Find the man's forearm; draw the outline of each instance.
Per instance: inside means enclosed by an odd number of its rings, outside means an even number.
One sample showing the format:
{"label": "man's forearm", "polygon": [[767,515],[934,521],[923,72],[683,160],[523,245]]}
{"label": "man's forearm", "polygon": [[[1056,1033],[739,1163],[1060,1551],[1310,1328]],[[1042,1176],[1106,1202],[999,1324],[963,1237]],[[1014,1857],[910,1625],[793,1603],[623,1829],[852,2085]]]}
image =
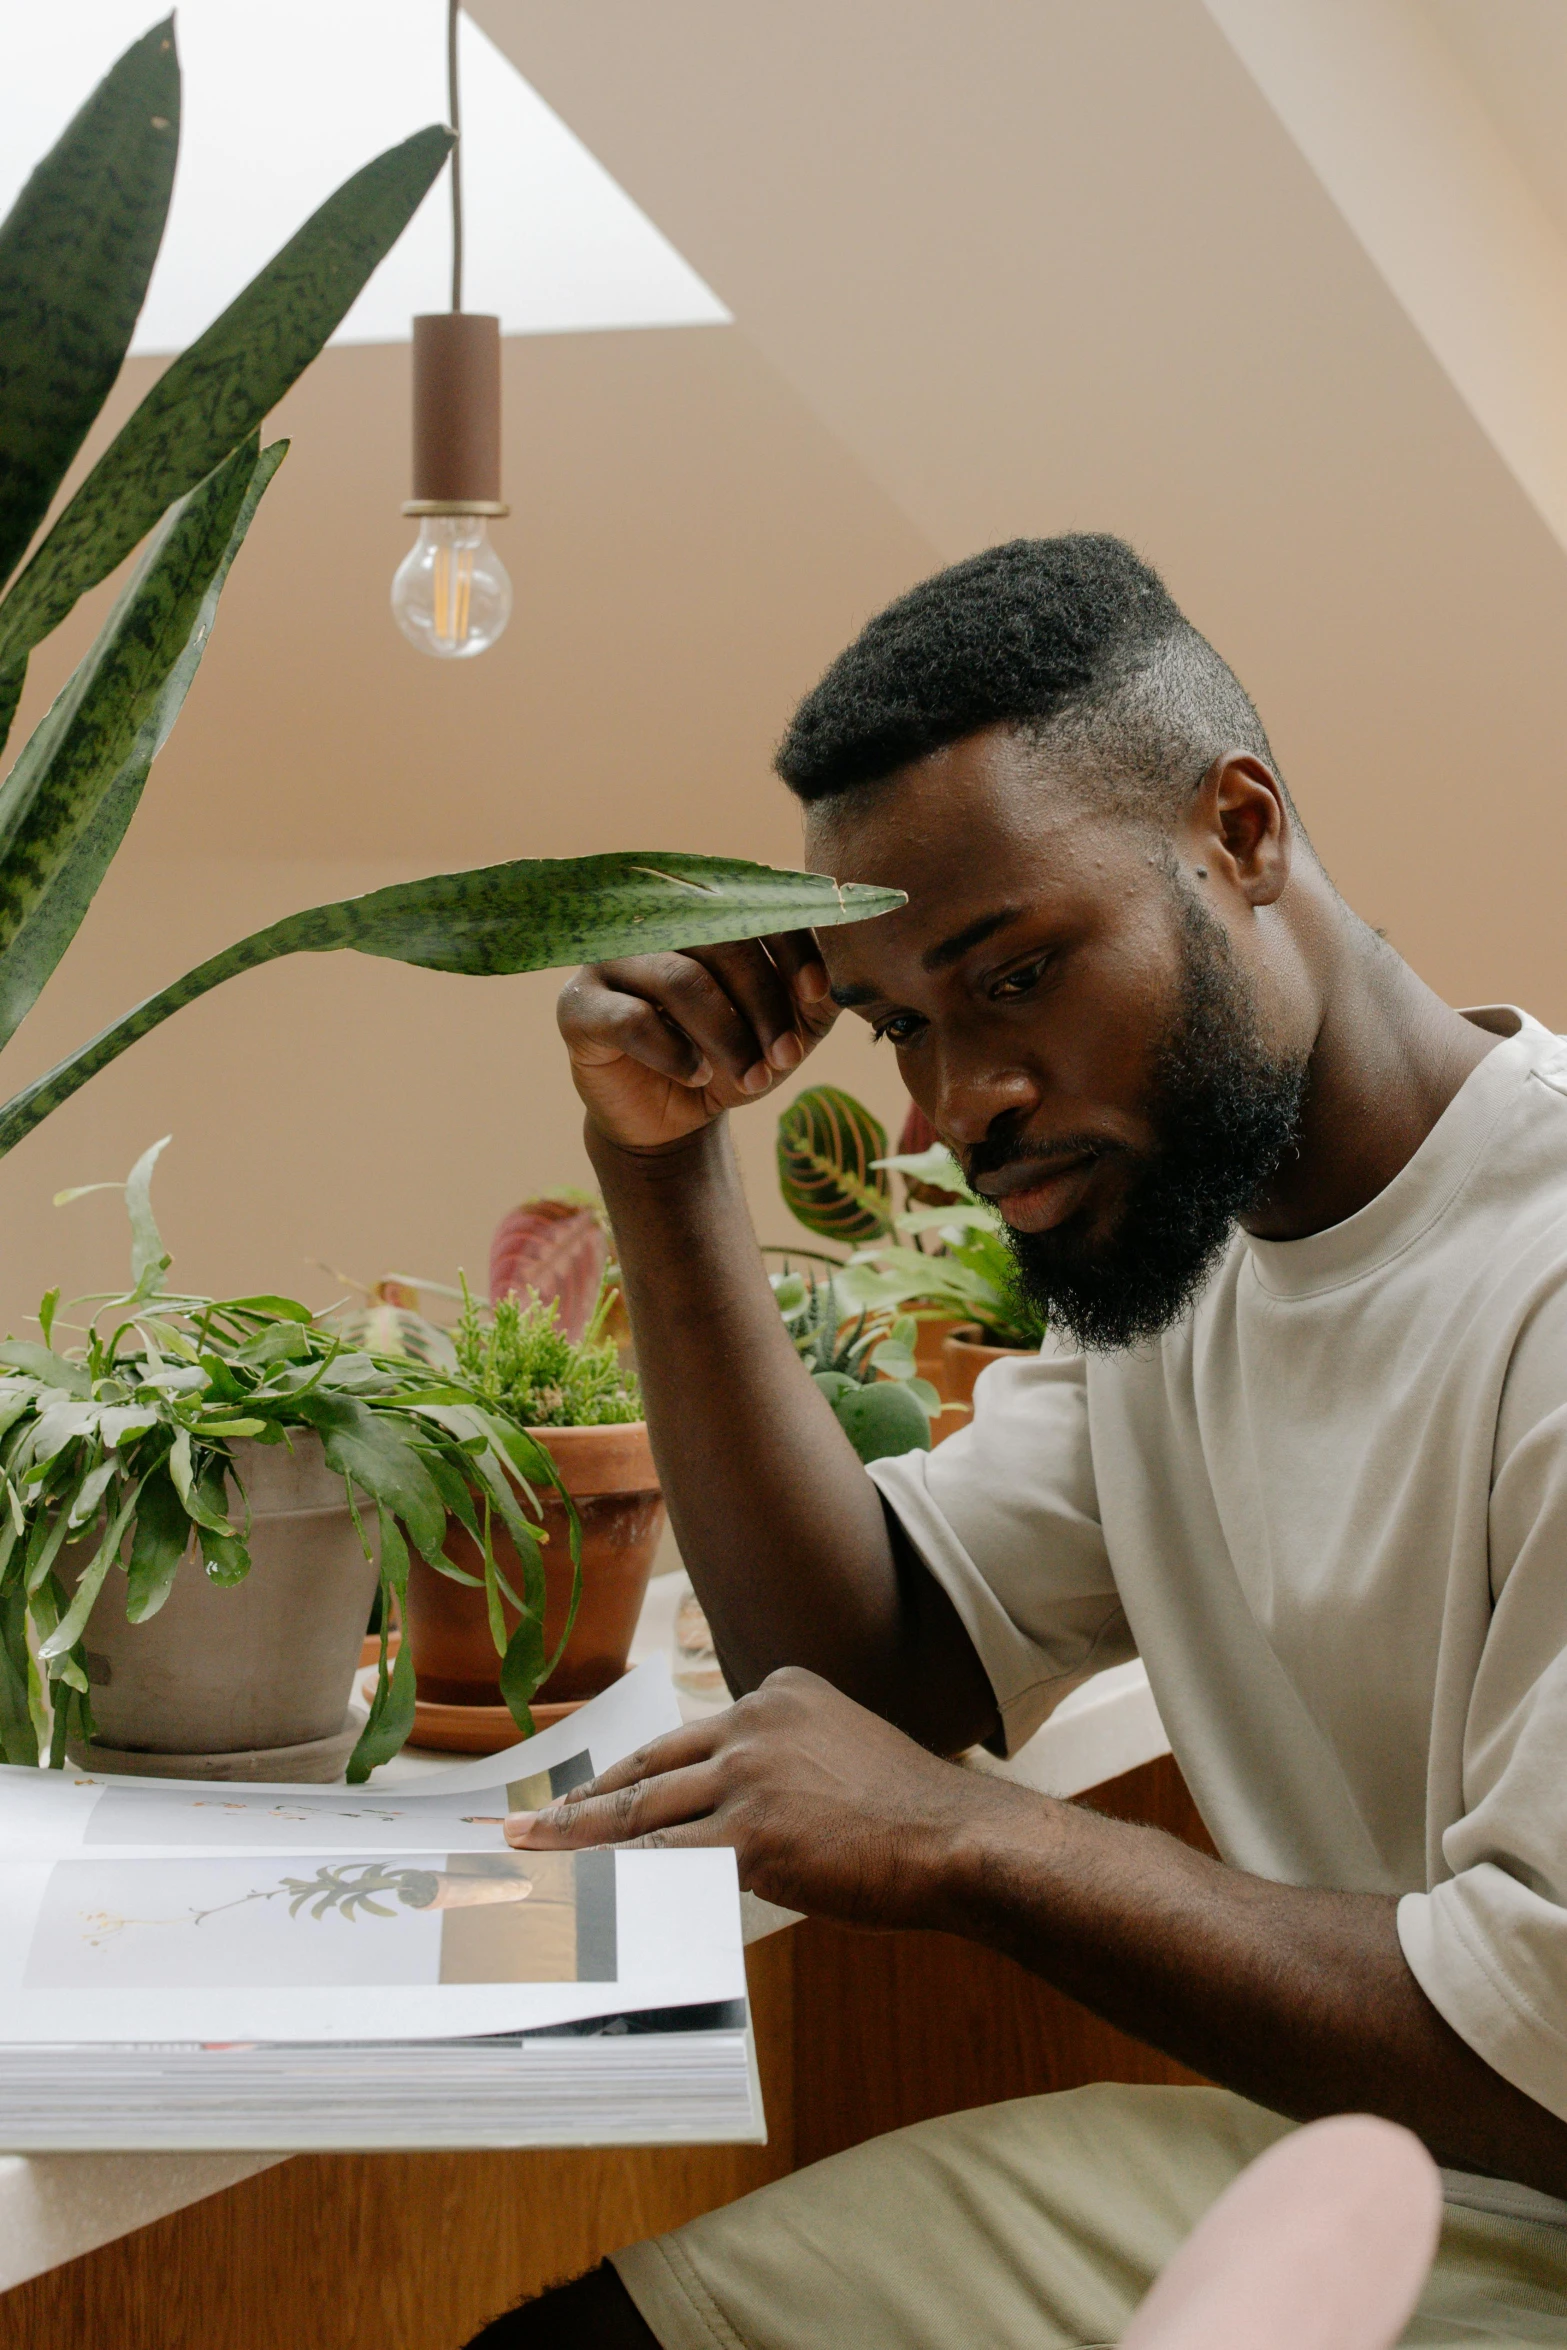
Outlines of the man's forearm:
{"label": "man's forearm", "polygon": [[1016,1804],[979,1801],[974,1829],[934,1891],[928,1921],[1005,1951],[1120,2028],[1256,2102],[1301,2120],[1345,2109],[1373,2111],[1415,2130],[1442,2163],[1522,2182],[1567,2197],[1567,2126],[1493,2072],[1428,2002],[1402,1956],[1392,1898],[1284,1886],[1229,1868],[1153,1830],[1103,1818],[1073,1805],[1022,1797]]}
{"label": "man's forearm", "polygon": [[676,1538],[709,1620],[726,1674],[737,1690],[750,1689],[783,1663],[804,1664],[924,1741],[954,1749],[988,1735],[995,1719],[992,1694],[950,1603],[918,1564],[898,1555],[879,1498],[829,1406],[804,1371],[781,1319],[760,1259],[726,1127],[719,1121],[670,1149],[639,1154],[606,1141],[589,1124],[588,1144],[615,1230],[652,1438]]}

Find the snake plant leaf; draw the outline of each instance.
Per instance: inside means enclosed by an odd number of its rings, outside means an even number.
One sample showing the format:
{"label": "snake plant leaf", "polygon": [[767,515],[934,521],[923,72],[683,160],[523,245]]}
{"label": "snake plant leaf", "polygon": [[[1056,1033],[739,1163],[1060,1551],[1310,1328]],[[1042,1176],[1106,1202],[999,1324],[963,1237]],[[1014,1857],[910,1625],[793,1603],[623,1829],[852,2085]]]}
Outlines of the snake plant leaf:
{"label": "snake plant leaf", "polygon": [[131,46],[101,82],[33,173],[0,229],[0,581],[8,577],[20,560],[117,375],[131,338],[164,230],[179,140],[180,78],[171,16]]}
{"label": "snake plant leaf", "polygon": [[286,452],[286,442],[259,453],[253,436],[173,510],[108,619],[96,643],[24,748],[0,789],[0,1049],[25,1017],[75,935],[138,805],[152,763],[171,731],[211,636],[219,595],[266,487]]}
{"label": "snake plant leaf", "polygon": [[0,605],[0,676],[65,617],[81,595],[112,571],[178,497],[190,490],[257,427],[318,353],[421,202],[446,159],[453,135],[432,124],[364,166],[330,197],[202,336],[163,373],[70,501]]}
{"label": "snake plant leaf", "polygon": [[[624,852],[560,860],[526,860],[424,879],[296,913],[222,951],[138,1007],[0,1107],[0,1157],[94,1075],[176,1011],[234,976],[290,954],[352,949],[433,969],[477,975],[512,973],[865,920],[906,902],[900,891],[745,862],[666,852]],[[880,1128],[877,1141],[868,1158],[886,1149]]]}
{"label": "snake plant leaf", "polygon": [[833,1086],[816,1086],[800,1094],[778,1119],[777,1152],[780,1187],[786,1205],[806,1228],[827,1239],[859,1244],[885,1236],[892,1228],[892,1197],[887,1175],[877,1162],[887,1154],[888,1138],[880,1122],[853,1097]]}

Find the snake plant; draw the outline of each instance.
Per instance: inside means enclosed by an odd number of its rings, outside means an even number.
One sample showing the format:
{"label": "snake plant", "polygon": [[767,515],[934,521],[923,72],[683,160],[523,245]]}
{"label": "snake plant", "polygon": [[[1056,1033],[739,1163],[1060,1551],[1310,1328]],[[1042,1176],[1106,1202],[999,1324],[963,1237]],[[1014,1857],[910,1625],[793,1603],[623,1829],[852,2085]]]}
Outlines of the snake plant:
{"label": "snake plant", "polygon": [[[33,649],[145,539],[144,550],[93,645],[0,783],[0,1049],[13,1037],[70,944],[122,840],[211,636],[222,585],[287,445],[260,446],[260,422],[322,348],[441,170],[452,138],[432,125],[370,162],[324,203],[191,348],[168,367],[35,544],[34,539],[123,362],[161,240],[180,133],[180,80],[172,17],[127,50],[36,169],[0,230],[0,581],[14,574],[0,599],[0,748],[9,730]],[[659,851],[552,861],[517,861],[410,883],[299,912],[227,948],[137,1007],[0,1107],[0,1156],[140,1036],[216,985],[279,956],[350,949],[449,972],[505,973],[863,918],[899,902],[894,893],[751,865]]]}

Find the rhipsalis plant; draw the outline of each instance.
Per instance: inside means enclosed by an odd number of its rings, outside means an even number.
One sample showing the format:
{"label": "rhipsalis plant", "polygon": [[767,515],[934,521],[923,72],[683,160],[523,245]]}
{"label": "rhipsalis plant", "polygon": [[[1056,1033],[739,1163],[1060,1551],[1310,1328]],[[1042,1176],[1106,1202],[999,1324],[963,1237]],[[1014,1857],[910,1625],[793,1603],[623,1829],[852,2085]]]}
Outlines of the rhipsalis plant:
{"label": "rhipsalis plant", "polygon": [[[27,554],[126,355],[163,234],[180,134],[180,77],[171,17],[127,50],[36,169],[0,230],[0,583],[0,749],[4,745],[33,650],[145,539],[143,555],[94,643],[0,783],[0,1049],[15,1034],[72,940],[120,844],[202,658],[227,574],[287,445],[260,446],[258,425],[317,354],[419,205],[447,157],[452,134],[432,125],[366,165],[319,209],[190,349],[168,367]],[[901,902],[897,893],[730,861],[656,852],[502,864],[407,884],[295,914],[219,953],[142,1004],[0,1107],[0,1156],[139,1037],[217,984],[282,955],[351,949],[448,972],[507,973],[862,919]]]}
{"label": "rhipsalis plant", "polygon": [[[449,1515],[475,1538],[492,1621],[502,1622],[502,1597],[521,1613],[501,1666],[501,1690],[524,1734],[532,1727],[527,1705],[560,1656],[546,1657],[537,1488],[560,1485],[550,1457],[507,1412],[456,1371],[353,1345],[295,1301],[269,1296],[219,1300],[176,1293],[165,1284],[169,1263],[150,1206],[150,1183],[160,1143],[140,1159],[124,1186],[132,1233],[130,1284],[119,1296],[76,1302],[95,1310],[72,1344],[53,1291],[38,1311],[42,1340],[0,1343],[0,1757],[9,1762],[63,1761],[67,1740],[93,1734],[84,1629],[104,1593],[136,1623],[157,1613],[180,1571],[235,1585],[249,1573],[248,1511],[230,1449],[239,1438],[270,1446],[319,1437],[328,1467],[340,1476],[368,1553],[379,1558],[382,1625],[406,1586],[411,1548],[443,1575],[474,1586],[481,1580],[444,1557]],[[390,1662],[383,1631],[376,1691],[347,1773],[353,1783],[399,1750],[413,1726],[416,1689],[410,1643]],[[523,1565],[523,1591],[514,1591],[496,1560],[492,1533],[497,1520],[509,1531]],[[574,1563],[580,1554],[576,1512],[562,1491]]]}

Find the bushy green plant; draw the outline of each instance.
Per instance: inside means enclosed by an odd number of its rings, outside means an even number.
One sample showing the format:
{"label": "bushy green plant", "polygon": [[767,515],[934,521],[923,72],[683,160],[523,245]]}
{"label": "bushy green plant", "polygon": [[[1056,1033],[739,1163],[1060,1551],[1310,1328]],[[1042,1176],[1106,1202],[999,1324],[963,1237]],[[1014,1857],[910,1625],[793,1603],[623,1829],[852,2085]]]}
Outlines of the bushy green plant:
{"label": "bushy green plant", "polygon": [[615,1344],[600,1334],[615,1292],[604,1290],[584,1338],[574,1342],[561,1327],[558,1302],[530,1296],[526,1304],[513,1294],[498,1301],[487,1318],[466,1291],[463,1314],[453,1334],[457,1365],[466,1382],[492,1406],[524,1426],[553,1428],[633,1423],[644,1415],[636,1375],[622,1366]]}
{"label": "bushy green plant", "polygon": [[[886,1132],[865,1106],[837,1088],[815,1087],[798,1096],[779,1118],[777,1148],[782,1197],[799,1221],[818,1237],[858,1244],[835,1276],[843,1305],[976,1322],[989,1343],[1034,1348],[1044,1338],[1045,1319],[1023,1295],[997,1212],[970,1189],[954,1156],[941,1144],[922,1152],[885,1156]],[[895,1172],[905,1180],[906,1210],[895,1211],[890,1178]]]}
{"label": "bushy green plant", "polygon": [[[908,1240],[858,1250],[837,1278],[851,1303],[888,1310],[913,1309],[927,1314],[977,1322],[987,1344],[1037,1348],[1045,1335],[1046,1320],[1019,1287],[1014,1261],[996,1211],[970,1189],[954,1156],[939,1144],[922,1153],[890,1156],[881,1165],[913,1181],[954,1195],[940,1205],[912,1208],[895,1218],[895,1230]],[[929,1234],[937,1241],[934,1249],[917,1245]]]}
{"label": "bushy green plant", "polygon": [[[152,1214],[149,1186],[162,1143],[144,1155],[123,1186],[132,1229],[131,1286],[118,1296],[75,1301],[93,1309],[76,1345],[55,1344],[63,1327],[56,1290],[40,1304],[41,1340],[0,1343],[0,1754],[6,1762],[63,1761],[67,1738],[93,1734],[83,1631],[110,1577],[123,1575],[127,1619],[142,1623],[160,1610],[182,1565],[226,1586],[248,1575],[248,1507],[232,1462],[235,1439],[290,1446],[301,1433],[318,1437],[380,1572],[381,1624],[407,1585],[410,1545],[437,1571],[468,1585],[480,1582],[443,1555],[450,1513],[479,1545],[492,1628],[503,1626],[502,1597],[520,1611],[515,1631],[497,1637],[503,1694],[524,1734],[531,1728],[528,1703],[559,1657],[545,1657],[539,1487],[561,1487],[552,1462],[497,1398],[452,1369],[353,1345],[294,1300],[269,1296],[217,1300],[170,1291],[164,1277],[170,1262]],[[401,1748],[413,1724],[416,1690],[411,1643],[390,1664],[383,1630],[376,1694],[347,1772],[354,1783]],[[509,1531],[523,1565],[523,1592],[513,1590],[496,1561],[492,1532],[496,1520]],[[58,1570],[66,1544],[89,1552],[71,1588]],[[580,1555],[576,1514],[565,1500],[573,1561]]]}
{"label": "bushy green plant", "polygon": [[[258,425],[323,347],[444,166],[452,134],[432,125],[366,165],[322,206],[191,348],[169,365],[28,556],[28,548],[120,371],[163,235],[180,132],[180,76],[171,17],[127,50],[36,169],[0,230],[0,581],[11,578],[0,601],[0,749],[20,698],[30,654],[151,532],[153,536],[94,644],[0,783],[0,1049],[9,1041],[64,955],[120,845],[203,655],[227,573],[287,444],[259,447]],[[431,878],[299,912],[227,948],[152,997],[0,1107],[0,1156],[143,1034],[218,984],[282,955],[352,949],[446,972],[507,973],[860,919],[900,902],[898,894],[741,863],[654,852],[508,864]]]}

